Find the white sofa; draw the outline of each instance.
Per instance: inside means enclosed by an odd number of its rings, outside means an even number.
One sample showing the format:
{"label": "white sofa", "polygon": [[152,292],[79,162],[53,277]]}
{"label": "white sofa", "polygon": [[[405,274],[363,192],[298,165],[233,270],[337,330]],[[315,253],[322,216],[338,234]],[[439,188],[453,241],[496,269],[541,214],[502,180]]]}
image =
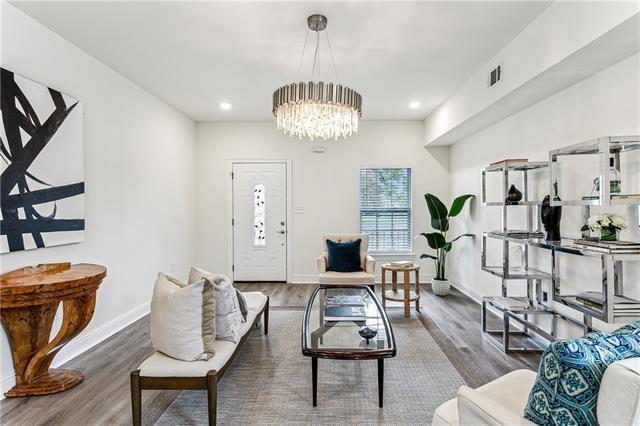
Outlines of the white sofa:
{"label": "white sofa", "polygon": [[[367,234],[332,234],[326,235],[322,238],[322,255],[317,259],[318,275],[318,284],[351,285],[358,284],[375,285],[375,259],[368,255],[368,246],[369,240]],[[362,271],[345,273],[343,272],[327,271],[328,259],[327,239],[338,242],[346,242],[361,239],[360,252],[360,258]]]}
{"label": "white sofa", "polygon": [[217,397],[217,383],[221,378],[248,335],[250,330],[259,323],[260,315],[264,315],[263,327],[265,335],[268,334],[269,304],[269,298],[261,293],[257,292],[243,292],[247,305],[248,313],[246,322],[242,324],[241,333],[242,337],[237,344],[229,341],[219,340],[214,341],[215,356],[205,361],[184,361],[175,359],[156,351],[142,363],[139,368],[131,373],[131,395],[133,415],[133,424],[137,426],[141,425],[142,415],[141,394],[142,390],[153,390],[206,389],[208,397],[209,425],[215,425],[216,421]]}
{"label": "white sofa", "polygon": [[[475,389],[463,386],[459,389],[457,398],[452,399],[439,406],[434,413],[432,425],[533,425],[533,423],[523,417],[529,394],[536,378],[536,373],[529,370],[516,370]],[[598,395],[597,417],[600,425],[640,425],[640,358],[632,358],[613,363],[605,370]]]}

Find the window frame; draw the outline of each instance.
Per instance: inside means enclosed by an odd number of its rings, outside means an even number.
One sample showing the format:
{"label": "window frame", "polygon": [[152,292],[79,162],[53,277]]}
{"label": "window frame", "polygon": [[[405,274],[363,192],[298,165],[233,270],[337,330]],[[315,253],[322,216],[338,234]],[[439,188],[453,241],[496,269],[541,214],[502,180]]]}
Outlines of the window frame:
{"label": "window frame", "polygon": [[[400,256],[413,255],[413,181],[413,172],[411,167],[382,167],[362,166],[359,170],[358,178],[359,182],[358,202],[359,206],[359,225],[360,233],[369,235],[369,243],[368,252],[380,255],[391,255]],[[404,170],[408,171],[408,177],[407,181],[408,185],[407,192],[408,208],[403,208],[384,207],[378,208],[367,208],[363,209],[362,203],[363,185],[362,175],[364,170]],[[388,212],[406,212],[408,217],[408,228],[407,249],[397,249],[392,248],[379,250],[371,247],[372,238],[369,233],[363,230],[363,212],[383,213]],[[380,232],[377,228],[375,232]]]}

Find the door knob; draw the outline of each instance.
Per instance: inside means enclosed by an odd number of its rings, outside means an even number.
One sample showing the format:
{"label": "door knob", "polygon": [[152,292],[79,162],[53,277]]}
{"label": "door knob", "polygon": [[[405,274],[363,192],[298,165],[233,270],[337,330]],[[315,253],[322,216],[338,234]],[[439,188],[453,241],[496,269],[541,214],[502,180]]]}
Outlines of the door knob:
{"label": "door knob", "polygon": [[285,234],[285,230],[281,230],[279,231],[277,232],[284,235]]}

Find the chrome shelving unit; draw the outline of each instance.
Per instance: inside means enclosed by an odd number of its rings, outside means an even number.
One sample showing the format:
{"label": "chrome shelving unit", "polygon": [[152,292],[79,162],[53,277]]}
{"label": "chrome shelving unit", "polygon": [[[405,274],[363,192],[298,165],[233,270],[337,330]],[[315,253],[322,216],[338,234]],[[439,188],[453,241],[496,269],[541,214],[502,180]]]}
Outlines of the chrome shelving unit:
{"label": "chrome shelving unit", "polygon": [[[640,195],[610,195],[609,157],[613,157],[615,166],[620,171],[620,155],[640,149],[640,136],[600,137],[599,138],[551,151],[549,155],[549,162],[533,162],[492,166],[482,169],[481,201],[484,206],[502,206],[502,230],[482,233],[481,264],[483,270],[502,279],[502,297],[484,297],[482,304],[482,330],[488,334],[502,336],[502,348],[506,353],[540,351],[544,344],[539,338],[551,341],[557,337],[558,318],[583,327],[586,332],[593,329],[592,322],[594,318],[610,324],[624,318],[638,318],[640,315],[629,315],[629,311],[614,308],[614,296],[624,296],[623,263],[629,261],[640,261],[640,254],[608,254],[577,245],[574,240],[566,239],[559,242],[548,242],[541,238],[521,238],[507,235],[507,212],[511,205],[527,205],[527,232],[539,231],[541,227],[539,219],[539,202],[528,199],[528,171],[548,167],[550,194],[555,194],[560,183],[557,171],[558,160],[563,156],[578,155],[598,155],[600,191],[597,199],[575,199],[552,201],[552,205],[581,206],[585,224],[591,213],[591,206],[626,205],[637,205],[640,222]],[[601,309],[579,302],[577,295],[563,294],[558,272],[561,254],[591,258],[601,263],[601,287],[603,295],[603,305]],[[509,172],[522,171],[523,201],[512,204],[495,201],[487,201],[486,190],[486,177],[489,172],[502,172],[502,198],[506,198],[509,182]],[[582,313],[582,323],[551,309],[542,294],[542,281],[551,282],[553,301]],[[550,273],[529,267],[529,251],[531,247],[550,251],[551,262]],[[487,243],[488,238],[501,240],[503,245],[503,266],[489,266],[486,259]],[[527,280],[527,297],[507,297],[507,283],[511,280]],[[523,246],[524,264],[520,269],[509,266],[509,244],[519,244]],[[488,306],[502,313],[503,330],[487,330],[486,315]],[[510,336],[521,335],[530,338],[537,348],[524,347],[516,348],[510,346]],[[551,315],[551,330],[547,331],[528,320],[530,315]],[[514,330],[509,326],[512,320],[521,325],[522,330]],[[588,230],[582,237],[588,236]]]}
{"label": "chrome shelving unit", "polygon": [[[560,175],[557,170],[559,161],[562,157],[581,155],[594,155],[598,157],[598,175],[600,191],[597,199],[580,199],[558,200],[552,201],[551,205],[576,206],[582,206],[582,216],[584,223],[590,216],[590,206],[640,205],[640,193],[636,194],[614,195],[610,194],[610,184],[611,178],[610,173],[609,158],[614,158],[614,167],[620,173],[621,155],[635,151],[640,150],[640,135],[631,136],[611,136],[597,138],[554,150],[549,152],[550,194],[554,193],[553,185],[561,186]],[[640,207],[637,214],[640,220]],[[589,235],[587,231],[583,236]]]}
{"label": "chrome shelving unit", "polygon": [[[501,336],[500,340],[492,338],[489,341],[495,344],[507,353],[514,352],[540,352],[544,346],[539,337],[552,341],[556,333],[557,318],[555,313],[542,303],[542,280],[551,278],[549,274],[529,266],[529,245],[523,244],[523,265],[517,266],[510,265],[509,252],[510,244],[515,243],[521,244],[523,240],[485,231],[482,235],[481,248],[481,269],[501,279],[501,297],[486,297],[482,299],[481,322],[483,331],[491,336]],[[541,202],[529,199],[529,171],[547,168],[548,162],[506,162],[481,169],[481,201],[483,206],[501,206],[501,232],[508,232],[508,216],[513,207],[520,206],[526,207],[527,226],[526,233],[539,232],[541,228],[539,209]],[[487,238],[496,238],[502,241],[502,265],[487,265]],[[502,190],[502,201],[489,201],[487,194],[487,176],[491,173],[501,174]],[[522,200],[518,202],[505,202],[509,188],[509,177],[511,173],[521,173],[521,184]],[[498,330],[487,329],[487,312],[488,306],[502,313],[502,329]],[[527,297],[508,297],[508,283],[514,280],[526,281]],[[531,315],[551,315],[551,331],[544,330],[540,326],[529,321]],[[512,347],[511,336],[526,336],[533,346]],[[510,325],[512,320],[521,325],[522,330],[512,329]]]}
{"label": "chrome shelving unit", "polygon": [[[614,158],[614,167],[620,174],[621,156],[631,152],[640,150],[640,135],[632,136],[609,136],[597,138],[554,150],[549,152],[549,160],[550,186],[556,181],[557,186],[561,186],[561,176],[557,171],[559,161],[562,157],[580,155],[594,155],[598,157],[598,170],[599,190],[598,199],[580,199],[552,201],[552,205],[575,206],[580,206],[584,224],[591,215],[591,206],[607,206],[626,205],[637,206],[638,219],[640,223],[640,193],[634,194],[610,194],[610,158]],[[601,263],[602,277],[603,309],[599,309],[586,305],[577,300],[575,295],[561,295],[560,279],[554,276],[554,300],[583,313],[585,324],[591,329],[593,318],[609,323],[615,322],[619,318],[630,317],[620,310],[616,310],[613,301],[615,296],[624,296],[623,273],[623,262],[628,261],[640,261],[640,254],[606,254],[586,249],[576,248],[572,241],[564,241],[554,247],[554,256],[553,267],[557,268],[558,259],[555,253],[564,253],[599,258]],[[584,231],[583,238],[589,237],[589,231]]]}

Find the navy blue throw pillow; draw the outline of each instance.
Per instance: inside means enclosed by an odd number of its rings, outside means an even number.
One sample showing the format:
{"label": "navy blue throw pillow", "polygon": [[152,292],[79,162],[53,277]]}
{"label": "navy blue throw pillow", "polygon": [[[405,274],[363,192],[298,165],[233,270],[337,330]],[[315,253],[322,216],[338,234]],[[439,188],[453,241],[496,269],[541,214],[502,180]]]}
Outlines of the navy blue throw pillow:
{"label": "navy blue throw pillow", "polygon": [[344,272],[357,272],[362,271],[360,257],[360,251],[361,239],[344,242],[337,242],[330,240],[326,240],[328,249],[328,262],[327,271]]}

